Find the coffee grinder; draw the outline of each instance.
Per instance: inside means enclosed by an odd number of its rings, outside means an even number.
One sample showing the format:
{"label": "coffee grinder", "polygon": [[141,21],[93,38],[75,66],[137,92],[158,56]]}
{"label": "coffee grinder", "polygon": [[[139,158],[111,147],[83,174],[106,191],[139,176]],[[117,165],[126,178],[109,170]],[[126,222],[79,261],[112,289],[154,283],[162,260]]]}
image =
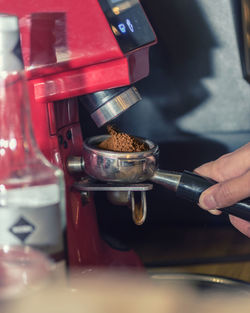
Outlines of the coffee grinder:
{"label": "coffee grinder", "polygon": [[[27,0],[24,7],[22,3],[10,0],[1,5],[1,12],[18,15],[20,23],[22,50],[29,86],[33,125],[36,138],[41,150],[51,163],[63,169],[66,183],[66,213],[67,259],[70,267],[121,266],[141,267],[141,261],[133,251],[119,251],[109,246],[101,237],[99,232],[93,198],[96,194],[80,190],[74,187],[77,181],[85,180],[84,175],[78,171],[79,162],[73,162],[82,155],[83,141],[78,111],[79,106],[83,104],[98,127],[104,125],[141,99],[139,93],[131,84],[147,76],[149,72],[148,54],[150,46],[156,42],[156,37],[138,0],[94,0],[76,1],[62,0],[36,2]],[[150,189],[150,185],[135,187],[139,190]]]}

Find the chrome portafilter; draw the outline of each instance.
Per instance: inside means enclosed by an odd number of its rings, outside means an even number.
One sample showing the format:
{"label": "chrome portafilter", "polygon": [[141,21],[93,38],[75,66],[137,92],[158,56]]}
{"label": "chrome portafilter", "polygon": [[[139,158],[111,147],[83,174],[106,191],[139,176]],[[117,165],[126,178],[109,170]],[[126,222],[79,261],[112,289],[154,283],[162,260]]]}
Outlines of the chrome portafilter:
{"label": "chrome portafilter", "polygon": [[83,148],[83,155],[84,169],[85,173],[94,179],[112,183],[120,183],[124,184],[131,183],[137,183],[144,182],[153,176],[158,166],[159,150],[158,146],[149,140],[140,138],[140,140],[145,142],[149,148],[148,150],[140,152],[117,152],[105,150],[98,148],[98,145],[111,136],[109,135],[102,135],[89,138],[85,140]]}
{"label": "chrome portafilter", "polygon": [[159,150],[158,146],[149,140],[139,139],[146,143],[149,148],[147,151],[137,152],[115,152],[101,149],[97,146],[111,135],[101,135],[86,139],[84,143],[82,156],[78,157],[69,157],[67,163],[68,169],[71,173],[84,171],[89,176],[81,181],[74,184],[75,188],[82,191],[106,191],[108,195],[108,199],[114,204],[122,205],[126,205],[130,207],[132,211],[132,217],[135,224],[140,225],[144,223],[146,216],[147,209],[146,196],[146,191],[151,190],[154,186],[150,183],[145,183],[154,173],[158,166]]}
{"label": "chrome portafilter", "polygon": [[[159,151],[159,147],[151,141],[146,139],[140,138],[140,140],[145,142],[149,148],[147,151],[137,152],[115,152],[101,149],[97,146],[111,135],[103,135],[88,138],[84,143],[83,150],[83,155],[79,157],[70,157],[67,162],[69,172],[83,171],[94,180],[105,183],[94,185],[79,182],[75,184],[76,189],[94,191],[102,190],[119,192],[130,192],[130,202],[132,205],[133,218],[136,224],[142,224],[146,216],[146,208],[145,191],[152,189],[152,185],[144,182],[156,183],[161,185],[170,190],[175,191],[177,196],[193,202],[198,203],[201,193],[206,189],[216,183],[216,182],[206,177],[203,177],[193,172],[185,171],[181,172],[165,171],[158,169]],[[250,221],[250,199],[246,199],[229,207],[221,209],[221,211],[241,218]],[[133,191],[141,191],[142,196],[140,201],[135,201]]]}

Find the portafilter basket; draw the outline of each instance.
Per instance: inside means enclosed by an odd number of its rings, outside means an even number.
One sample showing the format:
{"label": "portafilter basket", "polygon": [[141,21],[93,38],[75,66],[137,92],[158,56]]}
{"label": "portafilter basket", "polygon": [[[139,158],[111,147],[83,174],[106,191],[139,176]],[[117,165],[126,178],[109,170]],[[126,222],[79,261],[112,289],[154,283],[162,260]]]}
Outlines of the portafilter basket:
{"label": "portafilter basket", "polygon": [[[158,167],[159,149],[152,141],[141,138],[137,138],[141,141],[146,143],[149,148],[147,151],[137,152],[117,152],[105,150],[98,148],[99,144],[110,137],[110,135],[102,135],[89,138],[84,141],[83,151],[83,155],[80,161],[76,158],[72,158],[67,161],[71,172],[74,168],[78,172],[80,163],[81,168],[87,175],[95,180],[106,183],[106,187],[94,186],[94,190],[106,190],[110,201],[114,204],[127,205],[132,209],[132,217],[135,224],[140,225],[144,223],[146,216],[147,207],[146,202],[146,191],[152,189],[152,185],[143,183],[153,176]],[[86,191],[86,185],[76,183],[77,188],[82,190],[83,187]],[[93,188],[87,183],[87,189],[89,190]]]}
{"label": "portafilter basket", "polygon": [[147,180],[153,176],[158,166],[159,150],[158,146],[151,141],[146,139],[139,138],[139,140],[144,141],[148,146],[150,150],[139,152],[117,152],[105,150],[98,148],[98,145],[109,137],[111,135],[101,135],[99,136],[91,137],[85,140],[83,148],[84,171],[91,177],[97,180],[102,181],[116,183],[139,183]]}

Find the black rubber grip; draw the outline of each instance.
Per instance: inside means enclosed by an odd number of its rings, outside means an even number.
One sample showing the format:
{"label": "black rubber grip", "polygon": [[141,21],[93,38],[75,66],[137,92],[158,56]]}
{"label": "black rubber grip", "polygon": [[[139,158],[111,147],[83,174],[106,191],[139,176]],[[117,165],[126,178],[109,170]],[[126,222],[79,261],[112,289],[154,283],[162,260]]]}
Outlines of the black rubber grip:
{"label": "black rubber grip", "polygon": [[[189,171],[184,171],[182,175],[176,192],[177,196],[193,202],[198,203],[201,193],[208,188],[216,183],[215,181],[209,178],[201,176]],[[223,212],[236,216],[245,220],[250,221],[250,198],[247,198],[231,206],[225,208],[219,209]]]}

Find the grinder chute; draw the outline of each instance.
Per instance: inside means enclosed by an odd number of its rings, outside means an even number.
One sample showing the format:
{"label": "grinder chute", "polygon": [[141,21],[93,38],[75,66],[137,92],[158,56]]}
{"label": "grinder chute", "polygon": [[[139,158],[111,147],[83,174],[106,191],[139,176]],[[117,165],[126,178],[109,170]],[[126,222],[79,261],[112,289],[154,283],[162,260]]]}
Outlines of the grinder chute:
{"label": "grinder chute", "polygon": [[100,127],[104,125],[112,120],[132,106],[134,104],[141,100],[141,97],[137,89],[133,86],[124,87],[116,88],[100,91],[82,96],[80,99],[86,109],[90,114],[92,118],[98,127]]}

